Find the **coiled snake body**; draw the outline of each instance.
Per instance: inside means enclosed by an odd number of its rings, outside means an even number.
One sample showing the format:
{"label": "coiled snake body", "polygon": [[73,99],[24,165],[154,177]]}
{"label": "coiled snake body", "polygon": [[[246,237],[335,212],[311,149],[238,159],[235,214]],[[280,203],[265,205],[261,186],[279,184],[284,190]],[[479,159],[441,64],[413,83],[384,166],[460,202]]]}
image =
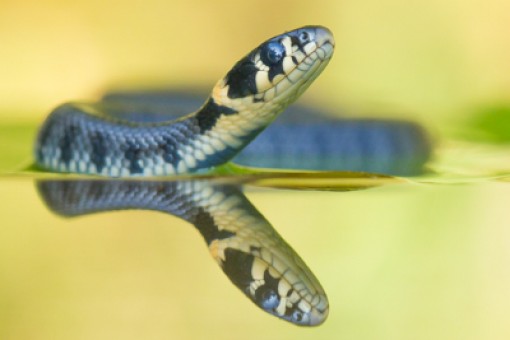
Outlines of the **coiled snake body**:
{"label": "coiled snake body", "polygon": [[220,165],[230,160],[266,127],[281,112],[301,95],[326,66],[332,55],[334,47],[333,36],[327,28],[316,26],[307,26],[274,37],[263,43],[238,62],[216,85],[204,105],[196,112],[176,120],[160,123],[147,123],[126,120],[109,115],[95,105],[76,103],[64,104],[51,113],[39,132],[35,148],[35,158],[38,165],[51,171],[93,174],[112,177],[143,176],[154,176],[187,173]]}

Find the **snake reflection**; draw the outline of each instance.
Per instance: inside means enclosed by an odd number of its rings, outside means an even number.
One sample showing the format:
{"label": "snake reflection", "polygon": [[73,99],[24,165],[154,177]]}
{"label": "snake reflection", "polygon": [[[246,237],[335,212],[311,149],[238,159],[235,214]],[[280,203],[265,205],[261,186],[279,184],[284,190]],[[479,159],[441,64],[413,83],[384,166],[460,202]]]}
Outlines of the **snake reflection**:
{"label": "snake reflection", "polygon": [[299,256],[274,229],[249,201],[238,187],[232,184],[216,184],[206,180],[175,181],[171,182],[157,181],[83,180],[42,180],[37,183],[38,189],[48,208],[57,214],[69,217],[104,211],[135,209],[159,211],[171,214],[183,219],[194,225],[205,239],[211,254],[231,281],[252,301],[264,311],[295,324],[312,326],[321,324],[327,317],[329,309],[328,301],[324,291],[316,277]]}

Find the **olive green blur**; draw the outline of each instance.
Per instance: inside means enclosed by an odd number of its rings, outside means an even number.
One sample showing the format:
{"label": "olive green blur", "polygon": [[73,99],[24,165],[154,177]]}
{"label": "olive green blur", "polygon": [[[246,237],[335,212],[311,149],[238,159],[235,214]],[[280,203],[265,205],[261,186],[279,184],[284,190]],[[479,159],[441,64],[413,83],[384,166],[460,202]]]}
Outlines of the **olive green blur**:
{"label": "olive green blur", "polygon": [[[426,340],[430,339],[501,340],[510,338],[510,182],[510,4],[509,0],[381,1],[328,0],[310,1],[204,1],[126,0],[122,1],[2,0],[0,10],[0,339],[357,339]],[[208,89],[230,69],[234,62],[267,37],[307,24],[325,25],[335,33],[336,49],[333,60],[300,101],[353,117],[370,116],[409,118],[425,123],[435,138],[437,148],[426,175],[411,179],[374,179],[381,185],[356,191],[329,191],[317,181],[317,190],[298,191],[301,182],[279,184],[269,180],[261,185],[291,187],[295,190],[253,186],[246,188],[247,197],[299,254],[321,282],[330,300],[330,316],[322,326],[309,329],[294,326],[260,311],[231,284],[214,261],[198,232],[190,224],[163,213],[142,211],[112,212],[69,219],[53,215],[39,198],[31,172],[20,171],[29,167],[37,126],[54,106],[70,99],[96,99],[107,89],[178,87]]]}

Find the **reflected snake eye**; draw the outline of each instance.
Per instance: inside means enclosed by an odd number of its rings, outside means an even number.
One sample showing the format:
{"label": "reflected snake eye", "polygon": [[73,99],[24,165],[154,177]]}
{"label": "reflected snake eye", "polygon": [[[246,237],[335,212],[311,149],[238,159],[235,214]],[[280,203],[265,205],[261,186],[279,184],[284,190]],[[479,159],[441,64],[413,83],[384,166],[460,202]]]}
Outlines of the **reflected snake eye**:
{"label": "reflected snake eye", "polygon": [[295,321],[299,322],[301,321],[303,317],[303,313],[301,311],[297,310],[295,310],[292,314],[292,319]]}
{"label": "reflected snake eye", "polygon": [[273,41],[266,44],[262,49],[260,53],[260,56],[264,64],[269,65],[267,66],[272,66],[276,64],[282,60],[285,54],[285,49],[283,45],[277,42]]}
{"label": "reflected snake eye", "polygon": [[279,304],[280,300],[278,294],[272,290],[268,290],[262,293],[262,307],[266,309],[272,309],[276,308]]}

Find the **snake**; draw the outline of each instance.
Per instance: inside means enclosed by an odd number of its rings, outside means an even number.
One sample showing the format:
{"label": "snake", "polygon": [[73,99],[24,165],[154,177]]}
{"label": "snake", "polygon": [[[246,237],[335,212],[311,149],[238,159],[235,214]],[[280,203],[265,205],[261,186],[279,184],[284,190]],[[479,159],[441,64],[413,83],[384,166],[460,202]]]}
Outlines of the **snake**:
{"label": "snake", "polygon": [[301,258],[274,229],[264,217],[249,201],[235,183],[225,183],[213,182],[203,179],[172,181],[109,180],[101,179],[89,180],[42,180],[37,183],[39,193],[50,210],[61,216],[73,217],[100,212],[133,209],[158,211],[179,217],[195,226],[206,242],[211,255],[234,285],[262,310],[279,318],[300,326],[317,326],[325,321],[329,312],[329,303],[323,288],[313,273]]}
{"label": "snake", "polygon": [[[297,103],[290,106],[229,162],[259,174],[267,170],[275,176],[275,170],[288,176],[292,173],[304,176],[310,174],[325,175],[325,171],[335,172],[340,176],[345,176],[347,172],[379,174],[394,176],[417,176],[427,171],[426,164],[432,153],[432,139],[427,130],[420,124],[412,120],[366,117],[350,117],[342,110],[335,107],[316,106]],[[139,89],[108,90],[101,98],[102,109],[107,110],[109,115],[136,121],[163,122],[171,117],[177,118],[199,107],[207,93],[196,89],[169,88],[163,89]]]}
{"label": "snake", "polygon": [[[323,26],[305,26],[270,38],[239,60],[225,76],[218,81],[205,101],[197,111],[173,119],[168,105],[154,105],[154,100],[148,105],[142,100],[110,96],[97,103],[73,102],[62,104],[50,113],[38,132],[34,148],[34,157],[37,166],[45,170],[63,173],[75,173],[108,177],[134,177],[163,176],[203,172],[238,158],[242,150],[256,145],[256,137],[269,127],[288,106],[298,99],[321,73],[332,58],[335,44],[332,32]],[[98,211],[132,209],[144,209],[161,211],[178,216],[194,225],[205,239],[212,255],[233,283],[261,309],[280,318],[298,325],[319,325],[326,319],[329,309],[328,300],[319,282],[303,261],[249,202],[238,188],[204,181],[120,181],[42,181],[39,185],[40,192],[51,209],[64,216],[74,216]],[[331,131],[334,123],[327,121],[315,130],[308,125],[305,130],[285,127],[275,132],[265,143],[283,150],[272,159],[273,163],[261,163],[260,151],[254,158],[262,165],[277,165],[299,145],[310,150],[308,156],[315,154],[321,145],[329,145],[338,150],[345,140],[337,136],[353,135],[353,131],[361,131],[354,139],[366,140],[365,124],[340,124],[344,132]],[[422,137],[412,146],[409,135],[420,136],[421,132],[413,126],[397,124],[398,138],[389,143],[412,154],[417,150],[427,154],[427,147]],[[369,139],[379,154],[388,137],[386,125],[377,123],[376,133]],[[293,132],[297,139],[287,144],[282,137]],[[291,167],[298,167],[305,162],[300,156]],[[390,156],[385,163],[393,163]],[[262,155],[268,148],[263,146]],[[323,161],[317,167],[324,167]]]}
{"label": "snake", "polygon": [[76,102],[66,103],[56,108],[43,123],[36,138],[34,153],[36,165],[46,170],[56,172],[89,174],[112,177],[149,176],[163,176],[204,171],[226,163],[235,156],[306,90],[325,68],[333,54],[335,44],[332,32],[323,26],[305,26],[273,37],[265,41],[237,62],[225,76],[217,82],[203,105],[195,112],[173,120],[156,123],[130,120],[111,115],[100,105]]}

